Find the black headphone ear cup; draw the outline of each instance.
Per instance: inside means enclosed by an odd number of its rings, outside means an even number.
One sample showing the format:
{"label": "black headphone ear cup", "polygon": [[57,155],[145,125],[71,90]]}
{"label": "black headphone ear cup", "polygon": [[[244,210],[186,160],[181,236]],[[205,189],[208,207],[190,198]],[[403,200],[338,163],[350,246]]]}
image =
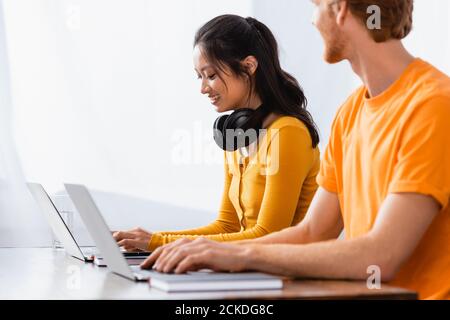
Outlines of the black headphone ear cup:
{"label": "black headphone ear cup", "polygon": [[216,130],[222,131],[224,127],[224,125],[226,121],[229,117],[229,115],[223,115],[219,117],[215,120],[213,127],[215,131]]}
{"label": "black headphone ear cup", "polygon": [[254,114],[254,110],[250,109],[241,109],[232,113],[228,118],[225,124],[224,125],[224,130],[229,129],[234,130],[241,129],[245,131],[248,129],[248,123],[251,119]]}
{"label": "black headphone ear cup", "polygon": [[[238,149],[246,147],[258,140],[263,118],[267,112],[264,107],[260,107],[257,111],[248,108],[235,110],[231,115],[225,115],[218,117],[214,123],[214,139],[216,143],[222,150],[232,152]],[[230,141],[227,141],[227,130],[232,130],[234,135],[230,136]],[[253,134],[248,132],[249,128],[257,131]]]}
{"label": "black headphone ear cup", "polygon": [[[225,149],[228,151],[235,151],[238,149],[247,147],[256,140],[251,136],[247,136],[247,130],[252,128],[252,120],[254,116],[255,111],[251,109],[239,109],[232,113],[226,120],[223,127],[222,131],[224,135]],[[228,130],[232,130],[232,136],[228,137],[227,133]]]}
{"label": "black headphone ear cup", "polygon": [[214,123],[213,127],[214,135],[214,139],[216,143],[221,149],[225,150],[226,145],[225,126],[224,126],[226,122],[229,117],[229,115],[224,115],[219,117],[218,117]]}

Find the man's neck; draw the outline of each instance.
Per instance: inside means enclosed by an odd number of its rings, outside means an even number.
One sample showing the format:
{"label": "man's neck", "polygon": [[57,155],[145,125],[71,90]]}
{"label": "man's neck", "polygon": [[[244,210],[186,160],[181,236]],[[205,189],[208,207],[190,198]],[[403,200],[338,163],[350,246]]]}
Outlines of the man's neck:
{"label": "man's neck", "polygon": [[389,88],[403,73],[408,66],[413,62],[414,58],[403,46],[400,41],[389,41],[384,43],[371,43],[368,45],[360,46],[349,59],[354,72],[359,76],[368,89],[368,93],[371,97],[375,97],[379,95]]}

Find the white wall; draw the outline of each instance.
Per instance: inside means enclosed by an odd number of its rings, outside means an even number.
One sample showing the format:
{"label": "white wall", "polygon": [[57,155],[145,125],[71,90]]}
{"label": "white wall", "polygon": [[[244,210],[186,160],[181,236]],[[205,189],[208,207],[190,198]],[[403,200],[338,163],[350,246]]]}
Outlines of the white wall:
{"label": "white wall", "polygon": [[415,0],[414,23],[414,27],[410,36],[404,41],[407,48],[416,55],[428,61],[449,75],[450,73],[450,2],[439,0]]}

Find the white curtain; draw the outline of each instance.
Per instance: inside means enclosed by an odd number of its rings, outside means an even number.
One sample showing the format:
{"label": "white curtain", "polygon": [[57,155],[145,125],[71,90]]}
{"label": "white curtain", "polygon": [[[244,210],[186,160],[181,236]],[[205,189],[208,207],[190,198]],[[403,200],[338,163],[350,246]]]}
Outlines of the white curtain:
{"label": "white curtain", "polygon": [[36,207],[27,190],[24,183],[25,181],[16,149],[12,132],[13,109],[10,86],[9,61],[6,46],[6,36],[3,9],[3,3],[0,2],[0,103],[0,247],[24,246],[28,246],[32,244],[38,246],[48,243],[50,236],[48,229],[37,212]]}

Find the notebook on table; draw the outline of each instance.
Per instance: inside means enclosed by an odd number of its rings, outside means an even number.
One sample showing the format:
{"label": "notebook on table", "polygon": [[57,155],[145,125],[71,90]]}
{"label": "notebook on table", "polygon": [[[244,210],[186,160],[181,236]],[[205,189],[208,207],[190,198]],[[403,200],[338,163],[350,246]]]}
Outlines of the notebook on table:
{"label": "notebook on table", "polygon": [[220,273],[208,271],[202,271],[198,272],[191,272],[184,274],[171,274],[153,273],[150,280],[150,286],[168,292],[212,291],[263,290],[269,290],[282,289],[283,285],[282,279],[278,277],[261,273]]}

